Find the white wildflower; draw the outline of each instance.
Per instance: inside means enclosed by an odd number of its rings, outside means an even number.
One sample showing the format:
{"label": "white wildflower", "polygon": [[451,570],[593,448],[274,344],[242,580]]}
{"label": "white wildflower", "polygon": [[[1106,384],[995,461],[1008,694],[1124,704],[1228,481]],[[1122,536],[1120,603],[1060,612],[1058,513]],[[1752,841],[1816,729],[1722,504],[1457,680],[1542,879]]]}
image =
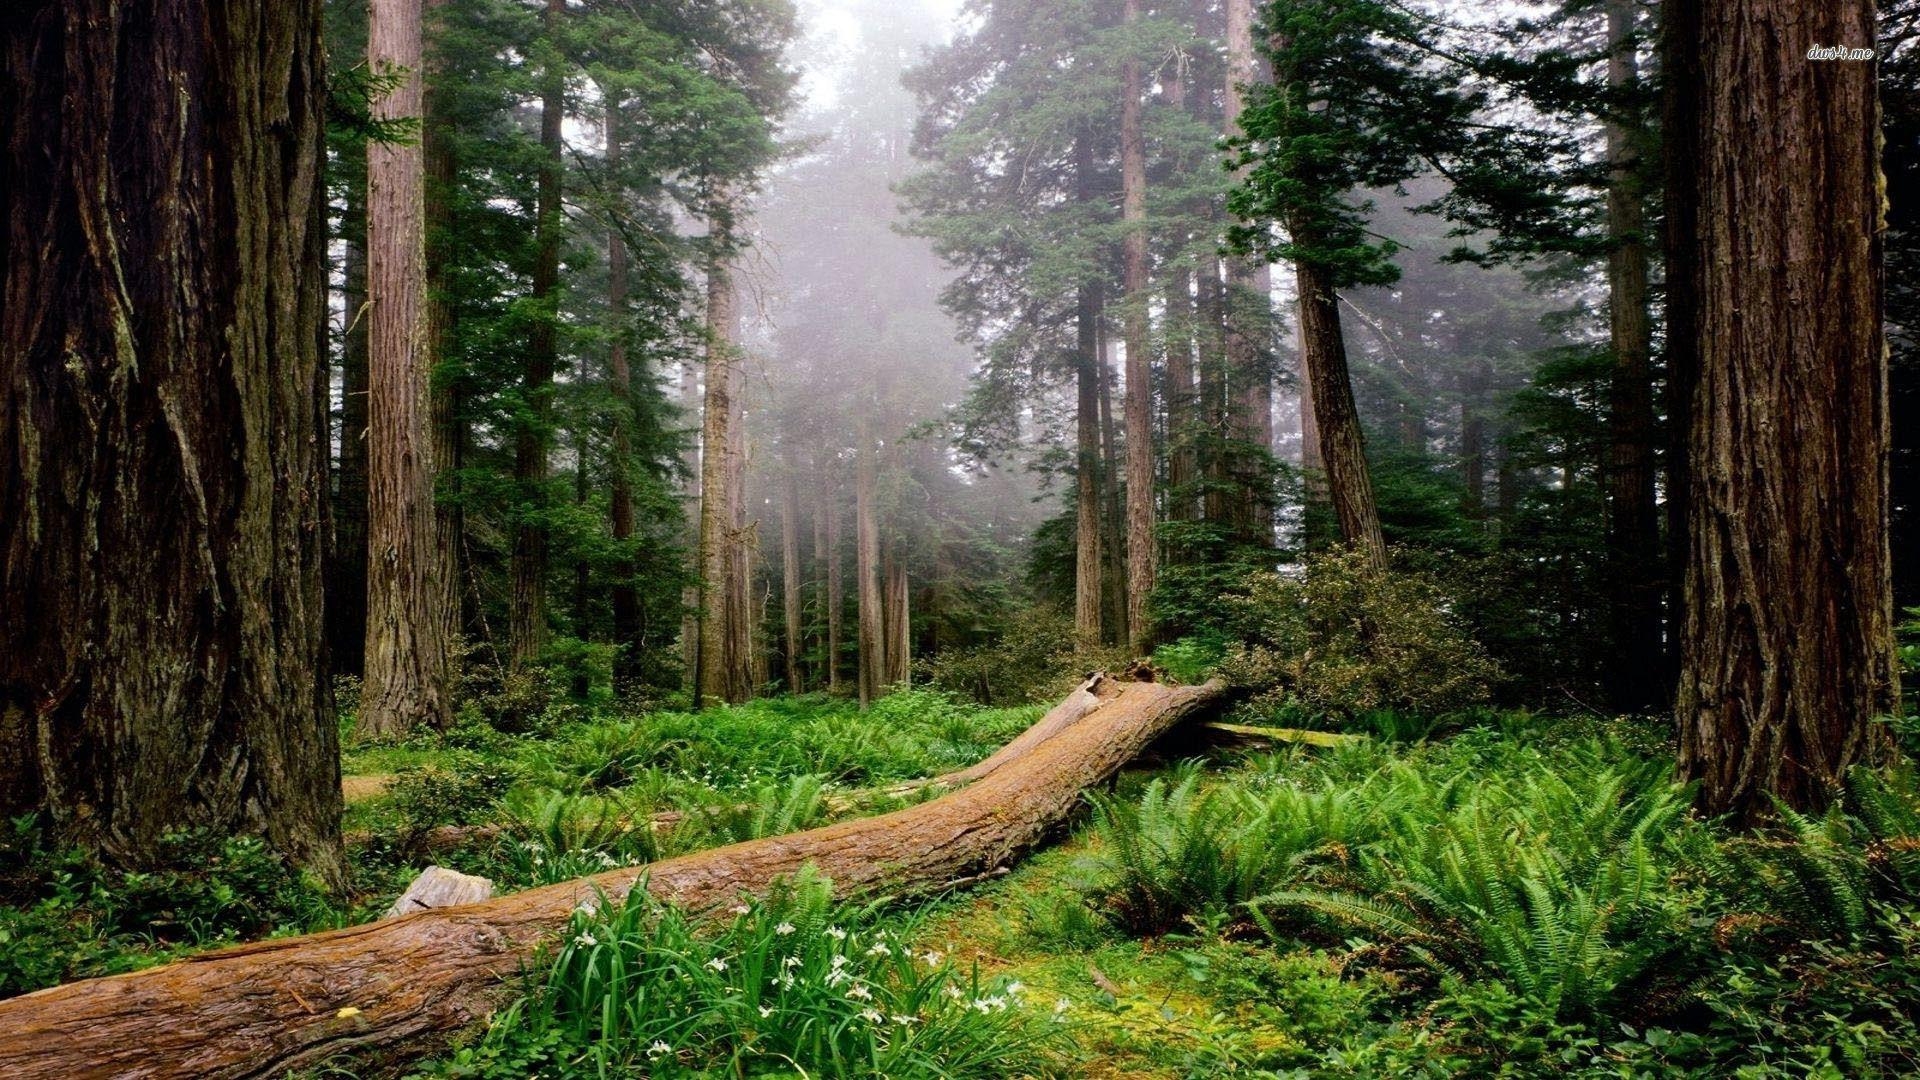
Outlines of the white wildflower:
{"label": "white wildflower", "polygon": [[716,972],[724,972],[728,965],[724,959],[716,956],[708,961],[704,966]]}
{"label": "white wildflower", "polygon": [[923,954],[923,958],[926,964],[930,967],[938,967],[944,955],[935,950],[929,949]]}
{"label": "white wildflower", "polygon": [[582,947],[590,948],[598,944],[597,939],[589,932],[582,931],[575,939],[575,944]]}
{"label": "white wildflower", "polygon": [[957,1000],[963,999],[966,995],[964,991],[957,985],[949,984],[943,988],[943,992],[948,999]]}
{"label": "white wildflower", "polygon": [[789,922],[784,921],[775,926],[775,934],[781,936],[785,936],[794,933],[796,928]]}
{"label": "white wildflower", "polygon": [[892,955],[892,950],[883,942],[877,942],[866,951],[866,955],[871,956],[888,956]]}
{"label": "white wildflower", "polygon": [[847,997],[862,1000],[870,1000],[872,996],[871,990],[863,983],[855,981],[846,992]]}
{"label": "white wildflower", "polygon": [[783,967],[788,968],[793,968],[801,966],[803,962],[801,958],[797,956],[788,956],[783,961]]}
{"label": "white wildflower", "polygon": [[849,963],[848,959],[843,955],[836,954],[831,961],[831,966],[835,971],[845,966]]}
{"label": "white wildflower", "polygon": [[876,1009],[869,1008],[862,1011],[859,1015],[871,1023],[878,1023],[884,1019],[883,1015]]}
{"label": "white wildflower", "polygon": [[896,1014],[890,1018],[894,1024],[903,1026],[918,1022],[920,1018],[916,1016]]}
{"label": "white wildflower", "polygon": [[735,915],[747,915],[750,911],[749,905],[744,904],[738,904],[730,909],[731,913]]}
{"label": "white wildflower", "polygon": [[1017,995],[1024,991],[1024,984],[1016,980],[1008,984],[1005,988],[1005,992],[1010,995]]}
{"label": "white wildflower", "polygon": [[830,937],[838,941],[844,941],[848,935],[846,931],[837,926],[830,926],[823,932],[825,936]]}
{"label": "white wildflower", "polygon": [[760,1006],[758,1010],[760,1017],[764,1019],[770,1017],[775,1010],[769,1006]]}
{"label": "white wildflower", "polygon": [[656,1040],[648,1047],[646,1052],[649,1059],[655,1059],[672,1052],[672,1047],[664,1041]]}

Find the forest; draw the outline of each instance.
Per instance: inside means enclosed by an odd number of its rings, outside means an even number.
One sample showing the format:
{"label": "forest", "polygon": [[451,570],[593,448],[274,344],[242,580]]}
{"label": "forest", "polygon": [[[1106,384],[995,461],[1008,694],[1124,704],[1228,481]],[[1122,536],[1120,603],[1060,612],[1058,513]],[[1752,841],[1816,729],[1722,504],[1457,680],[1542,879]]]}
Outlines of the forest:
{"label": "forest", "polygon": [[1164,1080],[1430,1077],[1787,1079],[1920,1076],[1920,706],[1901,690],[1920,670],[1920,0],[9,0],[0,6],[0,1078]]}

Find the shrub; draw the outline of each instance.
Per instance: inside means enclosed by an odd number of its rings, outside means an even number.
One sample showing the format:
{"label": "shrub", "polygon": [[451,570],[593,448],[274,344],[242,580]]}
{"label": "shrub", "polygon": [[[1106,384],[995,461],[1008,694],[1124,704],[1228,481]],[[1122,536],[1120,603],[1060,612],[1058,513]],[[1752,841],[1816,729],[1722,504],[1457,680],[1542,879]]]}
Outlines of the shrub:
{"label": "shrub", "polygon": [[406,831],[416,834],[440,825],[461,825],[479,823],[519,777],[516,769],[507,763],[466,751],[452,751],[438,764],[405,767],[397,772],[389,790],[391,806],[398,814]]}
{"label": "shrub", "polygon": [[940,652],[915,662],[916,678],[956,698],[984,705],[1019,705],[1057,700],[1093,670],[1119,670],[1132,660],[1125,648],[1088,646],[1077,639],[1071,620],[1047,609],[1035,608],[1010,621],[998,638],[990,644]]}
{"label": "shrub", "polygon": [[1501,672],[1451,615],[1448,599],[1433,580],[1425,575],[1374,569],[1357,550],[1309,558],[1298,574],[1259,573],[1249,580],[1246,596],[1230,598],[1232,627],[1238,639],[1222,667],[1232,681],[1255,690],[1254,709],[1294,699],[1315,711],[1345,716],[1376,708],[1436,713],[1484,702]]}

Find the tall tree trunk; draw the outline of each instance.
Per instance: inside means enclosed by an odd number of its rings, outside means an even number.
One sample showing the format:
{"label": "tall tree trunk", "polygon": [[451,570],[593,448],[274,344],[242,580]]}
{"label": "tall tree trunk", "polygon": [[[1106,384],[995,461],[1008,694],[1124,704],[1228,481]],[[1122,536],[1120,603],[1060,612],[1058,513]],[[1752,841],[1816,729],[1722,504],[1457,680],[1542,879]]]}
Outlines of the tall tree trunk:
{"label": "tall tree trunk", "polygon": [[856,476],[856,566],[858,614],[859,700],[864,709],[885,691],[884,628],[879,561],[876,498],[876,453],[864,416],[860,424]]}
{"label": "tall tree trunk", "polygon": [[1126,568],[1125,561],[1125,513],[1120,484],[1119,439],[1112,408],[1112,390],[1115,380],[1110,354],[1110,342],[1105,323],[1101,319],[1096,342],[1100,373],[1100,415],[1103,463],[1104,525],[1103,553],[1107,570],[1104,588],[1109,606],[1107,611],[1110,641],[1123,645],[1129,642]]}
{"label": "tall tree trunk", "polygon": [[724,203],[711,220],[709,232],[716,245],[708,266],[707,357],[701,448],[699,538],[700,589],[694,670],[694,706],[698,709],[704,697],[724,701],[733,699],[735,659],[730,653],[734,639],[727,621],[732,611],[733,547],[736,541],[733,492],[734,387],[738,363],[736,295],[726,247],[730,242],[733,215]]}
{"label": "tall tree trunk", "polygon": [[681,498],[685,508],[687,541],[694,554],[695,578],[682,588],[681,646],[685,683],[688,691],[698,694],[700,616],[705,568],[705,553],[701,546],[703,469],[704,409],[699,375],[692,359],[682,359],[680,367],[678,404],[683,421],[688,424],[688,434],[682,456],[682,466],[685,480]]}
{"label": "tall tree trunk", "polygon": [[[1142,122],[1142,62],[1132,54],[1123,61],[1120,130],[1125,307],[1126,377],[1124,408],[1126,439],[1127,626],[1129,647],[1143,654],[1151,648],[1151,623],[1147,612],[1156,574],[1155,519],[1155,477],[1145,202],[1145,152]],[[1141,0],[1124,0],[1123,21],[1130,24],[1140,20]]]}
{"label": "tall tree trunk", "polygon": [[185,828],[258,835],[292,860],[340,883],[338,745],[325,659],[321,585],[326,509],[326,209],[322,179],[325,81],[319,0],[179,2],[164,7],[79,0],[9,12],[0,27],[0,393],[0,791],[5,811],[45,810],[64,842],[134,866],[157,858],[162,836]]}
{"label": "tall tree trunk", "polygon": [[785,664],[788,687],[791,693],[798,694],[805,689],[801,659],[804,652],[800,537],[797,465],[790,445],[786,448],[782,484],[782,558],[783,610],[785,633]]}
{"label": "tall tree trunk", "polygon": [[820,513],[824,516],[825,547],[820,557],[825,565],[827,644],[827,685],[830,692],[837,692],[841,684],[844,606],[843,567],[839,489],[832,474],[830,464],[822,467],[820,479],[821,491]]}
{"label": "tall tree trunk", "polygon": [[[544,506],[547,500],[552,383],[557,362],[557,295],[562,223],[561,184],[564,108],[564,78],[557,56],[551,56],[542,75],[541,158],[537,182],[536,255],[531,287],[536,310],[523,370],[524,415],[515,431],[515,476],[523,505]],[[511,564],[510,658],[516,667],[536,660],[545,646],[547,631],[547,593],[548,537],[545,525],[524,513],[516,525]],[[566,0],[546,0],[544,32],[553,51],[566,10]]]}
{"label": "tall tree trunk", "polygon": [[[419,726],[446,728],[452,720],[449,636],[442,606],[447,575],[433,501],[437,468],[430,387],[433,363],[425,270],[425,149],[417,139],[372,142],[368,148],[369,437],[368,442],[368,601],[363,690],[357,726],[362,737],[400,738]],[[422,0],[373,0],[369,14],[368,69],[399,80],[371,106],[375,120],[420,123],[424,116]]]}
{"label": "tall tree trunk", "polygon": [[[615,220],[608,234],[608,301],[610,322],[609,376],[613,398],[610,465],[610,534],[619,553],[610,594],[614,642],[619,651],[616,663],[617,681],[624,685],[635,679],[639,650],[639,607],[634,582],[636,567],[629,551],[635,532],[632,480],[634,466],[632,440],[634,417],[632,398],[633,379],[628,355],[628,309],[629,265],[622,229],[624,222]],[[606,169],[617,186],[622,161],[622,105],[616,92],[607,92],[604,124]],[[620,215],[625,207],[616,199],[614,213]]]}
{"label": "tall tree trunk", "polygon": [[1365,442],[1351,387],[1337,295],[1324,269],[1305,261],[1296,264],[1303,365],[1309,376],[1320,451],[1328,492],[1344,542],[1359,549],[1373,566],[1386,566],[1386,549],[1365,453]]}
{"label": "tall tree trunk", "polygon": [[464,613],[464,513],[460,499],[459,478],[465,434],[458,395],[459,379],[447,369],[448,346],[455,326],[447,273],[455,258],[451,199],[456,181],[456,162],[449,132],[454,122],[446,113],[444,93],[434,90],[439,71],[433,44],[439,34],[447,0],[427,0],[424,32],[427,44],[424,130],[422,134],[425,181],[424,197],[426,269],[427,355],[434,361],[429,373],[430,419],[437,474],[434,494],[440,594],[434,604],[449,649],[450,680],[457,683],[460,647],[467,622]]}
{"label": "tall tree trunk", "polygon": [[1681,677],[1677,705],[1682,775],[1699,783],[1702,809],[1750,820],[1767,815],[1775,798],[1795,808],[1821,808],[1837,795],[1846,769],[1885,750],[1888,736],[1874,721],[1897,705],[1888,542],[1888,409],[1881,287],[1882,224],[1875,64],[1807,61],[1810,42],[1871,50],[1875,43],[1874,5],[1864,0],[1808,5],[1786,0],[1669,3],[1669,51],[1695,79],[1675,89],[1683,184],[1672,199],[1695,208],[1675,260],[1684,293],[1694,301],[1689,351],[1675,358],[1690,369],[1689,495]]}
{"label": "tall tree trunk", "polygon": [[[1080,639],[1090,645],[1099,645],[1102,639],[1103,571],[1100,472],[1100,414],[1099,300],[1097,286],[1088,281],[1078,286],[1076,300],[1076,429],[1075,630]],[[1075,150],[1077,198],[1084,203],[1092,199],[1093,162],[1091,148],[1085,135],[1076,139]]]}
{"label": "tall tree trunk", "polygon": [[[1270,547],[1273,541],[1274,510],[1269,481],[1273,440],[1272,377],[1269,361],[1272,340],[1271,269],[1264,259],[1236,257],[1227,260],[1226,346],[1229,371],[1229,431],[1235,443],[1235,522],[1241,541]],[[1253,0],[1225,0],[1227,73],[1224,100],[1224,128],[1228,138],[1241,136],[1239,120],[1245,105],[1245,89],[1262,79],[1252,42]]]}
{"label": "tall tree trunk", "polygon": [[[1176,232],[1176,249],[1166,265],[1164,285],[1166,361],[1164,375],[1164,402],[1167,438],[1167,517],[1176,522],[1196,519],[1196,468],[1195,377],[1197,320],[1193,295],[1193,273],[1185,258],[1193,238],[1186,230]],[[1167,105],[1176,114],[1187,114],[1187,57],[1181,53],[1163,80]],[[1182,158],[1176,164],[1183,171],[1196,172],[1200,163]]]}
{"label": "tall tree trunk", "polygon": [[1207,450],[1198,464],[1207,482],[1201,505],[1203,520],[1214,526],[1229,526],[1233,517],[1232,478],[1233,458],[1223,431],[1229,422],[1228,395],[1228,364],[1226,348],[1226,285],[1218,257],[1207,257],[1199,266],[1197,277],[1197,304],[1200,326],[1200,355],[1198,377],[1199,421],[1207,430]]}
{"label": "tall tree trunk", "polygon": [[[728,426],[729,440],[727,463],[729,477],[727,482],[729,531],[727,544],[726,607],[722,623],[725,642],[727,701],[736,703],[749,699],[765,680],[764,656],[754,647],[755,629],[763,620],[764,612],[752,596],[752,539],[757,522],[748,521],[746,490],[750,445],[745,424],[745,379],[741,365],[744,358],[737,355],[732,377],[733,389],[728,399],[733,414]],[[736,298],[730,341],[739,342],[739,316]]]}
{"label": "tall tree trunk", "polygon": [[[1614,595],[1609,611],[1611,635],[1607,683],[1613,708],[1632,712],[1657,706],[1665,696],[1661,600],[1664,581],[1656,501],[1654,442],[1656,435],[1651,366],[1651,323],[1648,304],[1648,258],[1640,153],[1635,129],[1617,118],[1607,125],[1606,136],[1610,172],[1607,202],[1610,249],[1608,263],[1610,330],[1614,360],[1609,399],[1610,450],[1606,478],[1608,488],[1606,538]],[[1634,0],[1607,0],[1606,15],[1609,44],[1608,85],[1618,99],[1632,93],[1639,82]]]}
{"label": "tall tree trunk", "polygon": [[367,611],[368,542],[367,537],[368,342],[365,160],[347,163],[351,172],[342,226],[344,231],[344,330],[342,346],[342,403],[337,492],[332,504],[333,539],[325,585],[329,646],[335,672],[358,676],[364,658]]}

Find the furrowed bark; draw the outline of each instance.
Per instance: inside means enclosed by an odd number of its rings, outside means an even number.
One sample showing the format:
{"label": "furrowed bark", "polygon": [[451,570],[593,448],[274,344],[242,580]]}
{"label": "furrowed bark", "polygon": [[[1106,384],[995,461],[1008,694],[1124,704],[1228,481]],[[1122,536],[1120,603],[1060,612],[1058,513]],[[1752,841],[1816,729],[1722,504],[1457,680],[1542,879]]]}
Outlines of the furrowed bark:
{"label": "furrowed bark", "polygon": [[1220,701],[1226,691],[1217,681],[1198,688],[1133,683],[1014,761],[953,794],[894,813],[731,846],[456,908],[439,909],[319,935],[251,944],[140,973],[55,987],[0,1003],[0,1074],[16,1080],[118,1076],[157,1080],[271,1077],[345,1051],[386,1048],[455,1030],[489,1014],[508,989],[507,981],[544,938],[565,927],[574,908],[604,896],[616,902],[641,881],[654,896],[699,912],[754,894],[812,864],[844,895],[920,896],[1004,867],[1043,841],[1078,810],[1085,790],[1107,779],[1179,722]]}

